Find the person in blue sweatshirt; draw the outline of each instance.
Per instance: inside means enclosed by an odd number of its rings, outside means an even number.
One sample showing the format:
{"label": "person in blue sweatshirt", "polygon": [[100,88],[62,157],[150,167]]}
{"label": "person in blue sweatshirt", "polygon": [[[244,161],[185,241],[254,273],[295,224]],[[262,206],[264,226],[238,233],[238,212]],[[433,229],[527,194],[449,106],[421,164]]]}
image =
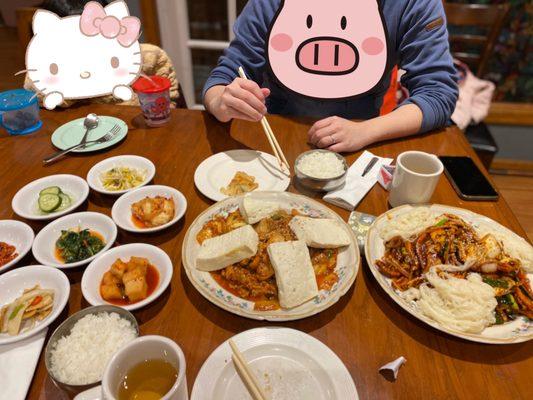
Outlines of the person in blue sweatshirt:
{"label": "person in blue sweatshirt", "polygon": [[[446,20],[441,0],[376,0],[347,0],[249,0],[234,26],[235,38],[227,48],[204,86],[203,95],[205,108],[223,123],[235,118],[258,122],[266,113],[315,117],[319,120],[308,131],[308,142],[318,147],[340,152],[355,151],[376,142],[430,131],[447,125],[455,106],[458,94],[455,71],[449,49]],[[385,115],[380,115],[383,98],[390,85],[392,69],[397,66],[406,72],[401,79],[402,85],[408,89],[410,96],[393,111]],[[250,80],[239,78],[238,67],[243,66]],[[330,22],[335,20],[335,26],[324,27]],[[360,37],[357,43],[348,39]],[[340,77],[334,82],[330,76]]]}

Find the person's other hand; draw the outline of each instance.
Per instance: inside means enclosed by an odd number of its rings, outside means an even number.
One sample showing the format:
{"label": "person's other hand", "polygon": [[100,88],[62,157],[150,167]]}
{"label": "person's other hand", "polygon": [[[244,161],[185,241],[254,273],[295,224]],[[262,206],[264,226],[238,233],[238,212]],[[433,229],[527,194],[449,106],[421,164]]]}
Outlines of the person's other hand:
{"label": "person's other hand", "polygon": [[230,84],[226,86],[216,86],[210,89],[206,95],[207,96],[211,90],[215,89],[218,92],[208,108],[221,122],[227,122],[234,118],[258,122],[267,112],[267,108],[265,104],[266,99],[270,94],[270,90],[266,88],[260,88],[256,82],[238,77]]}
{"label": "person's other hand", "polygon": [[332,116],[316,122],[310,129],[308,133],[308,142],[316,147],[338,152],[347,152],[356,151],[370,144],[371,140],[369,136],[364,122],[355,122],[335,116]]}

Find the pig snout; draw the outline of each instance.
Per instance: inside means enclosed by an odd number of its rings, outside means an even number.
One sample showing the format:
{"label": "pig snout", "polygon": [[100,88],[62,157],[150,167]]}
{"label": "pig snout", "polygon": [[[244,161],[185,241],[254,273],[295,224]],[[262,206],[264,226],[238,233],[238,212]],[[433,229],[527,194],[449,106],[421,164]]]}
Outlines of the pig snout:
{"label": "pig snout", "polygon": [[355,45],[345,39],[333,37],[315,37],[307,40],[300,44],[296,52],[296,62],[299,68],[304,71],[309,73],[325,75],[342,75],[351,73],[357,68],[359,61],[359,54]]}

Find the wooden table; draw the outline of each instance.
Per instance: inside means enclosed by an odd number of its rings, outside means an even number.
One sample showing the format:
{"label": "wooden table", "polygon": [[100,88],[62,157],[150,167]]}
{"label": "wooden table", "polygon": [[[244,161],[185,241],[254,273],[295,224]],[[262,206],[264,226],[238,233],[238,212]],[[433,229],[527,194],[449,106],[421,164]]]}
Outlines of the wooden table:
{"label": "wooden table", "polygon": [[[139,236],[119,231],[118,243],[145,242],[154,244],[166,251],[174,262],[174,274],[171,286],[158,301],[135,313],[143,334],[158,334],[170,337],[182,347],[186,355],[188,384],[190,389],[204,361],[219,344],[237,333],[253,328],[271,324],[238,317],[213,305],[192,287],[181,266],[181,246],[186,230],[197,215],[212,203],[195,189],[192,176],[198,164],[212,154],[230,149],[249,148],[270,151],[260,125],[241,121],[222,125],[205,113],[185,110],[173,110],[171,122],[163,128],[145,129],[138,108],[120,106],[92,106],[52,112],[42,111],[44,126],[38,133],[24,137],[0,136],[0,219],[16,218],[9,205],[17,190],[27,183],[43,176],[59,173],[71,173],[85,177],[90,167],[106,157],[123,154],[136,154],[150,158],[158,168],[154,183],[176,187],[188,198],[188,209],[182,221],[174,227],[160,234]],[[407,399],[507,399],[532,398],[533,346],[529,343],[502,346],[477,344],[458,339],[431,328],[411,316],[394,303],[377,284],[363,261],[356,283],[336,305],[318,315],[299,321],[279,324],[306,332],[323,342],[336,352],[350,371],[362,399],[402,398]],[[89,112],[120,117],[128,123],[130,130],[126,140],[110,150],[91,155],[75,155],[49,167],[42,167],[41,160],[53,150],[49,136],[60,124],[85,115]],[[403,151],[417,149],[444,155],[469,155],[478,161],[463,135],[455,127],[402,141],[393,141],[370,147],[371,151],[380,156],[394,157]],[[496,202],[464,202],[458,198],[446,178],[442,176],[432,202],[463,207],[491,217],[521,235],[523,230],[503,198]],[[270,121],[290,162],[308,147],[305,136],[310,122],[271,116]],[[30,399],[62,399],[66,396],[56,388],[48,377],[42,355],[29,394]],[[71,284],[71,295],[67,308],[51,327],[49,333],[69,315],[88,305],[81,295],[80,285],[83,269],[67,271]],[[377,215],[387,210],[387,193],[377,184],[358,207],[359,211]],[[396,382],[389,382],[378,373],[378,367],[402,355],[408,358]],[[89,200],[81,209],[101,212],[109,216],[114,199],[91,192]],[[332,206],[345,220],[350,213]],[[29,256],[19,265],[27,265],[34,260]],[[44,224],[31,223],[37,232]],[[348,162],[353,162],[358,154],[348,155]]]}

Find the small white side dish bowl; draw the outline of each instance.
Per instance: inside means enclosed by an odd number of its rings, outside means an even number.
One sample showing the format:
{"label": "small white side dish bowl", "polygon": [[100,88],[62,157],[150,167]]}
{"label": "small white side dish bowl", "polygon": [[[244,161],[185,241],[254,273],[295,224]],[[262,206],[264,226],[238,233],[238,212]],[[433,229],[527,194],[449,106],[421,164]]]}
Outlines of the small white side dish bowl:
{"label": "small white side dish bowl", "polygon": [[5,271],[14,265],[28,253],[32,246],[35,236],[31,227],[24,223],[14,220],[0,220],[0,242],[6,243],[15,247],[18,254],[18,256],[6,264],[0,267],[0,273]]}
{"label": "small white side dish bowl", "polygon": [[[73,175],[62,174],[60,175],[53,175],[38,179],[26,185],[17,192],[12,201],[12,209],[17,215],[30,220],[50,220],[67,214],[77,208],[87,199],[89,192],[89,186],[85,180],[77,176]],[[47,214],[40,212],[38,205],[39,195],[40,191],[51,186],[59,186],[63,192],[71,197],[72,202],[70,206],[64,210]]]}
{"label": "small white side dish bowl", "polygon": [[0,334],[0,346],[6,344],[20,341],[37,333],[52,323],[57,318],[64,308],[68,301],[70,292],[70,284],[68,278],[62,271],[46,266],[27,266],[10,271],[0,276],[0,306],[10,303],[22,295],[23,291],[33,287],[38,284],[44,289],[52,289],[55,291],[53,308],[51,314],[41,321],[37,321],[33,328],[16,336],[10,336],[7,334]]}
{"label": "small white side dish bowl", "polygon": [[[127,231],[137,233],[149,233],[163,230],[174,224],[182,218],[187,208],[187,201],[183,194],[177,190],[168,186],[150,185],[127,193],[120,197],[114,204],[112,208],[112,218],[119,227]],[[164,225],[150,228],[139,228],[133,224],[132,217],[131,205],[147,197],[155,197],[160,196],[173,199],[175,207],[175,214],[173,219]]]}
{"label": "small white side dish bowl", "polygon": [[[120,156],[110,157],[94,165],[89,171],[87,177],[87,181],[91,189],[103,194],[115,196],[118,196],[146,185],[153,180],[156,172],[156,168],[152,161],[144,157],[133,155],[122,155]],[[100,179],[100,175],[113,167],[126,167],[133,168],[144,171],[146,175],[144,181],[137,187],[130,189],[118,191],[111,191],[104,188]]]}
{"label": "small white side dish bowl", "polygon": [[[49,224],[38,233],[33,244],[32,251],[34,256],[41,264],[56,267],[62,269],[72,268],[87,264],[110,248],[115,242],[117,235],[117,227],[111,218],[103,214],[92,212],[82,212],[65,216]],[[88,229],[97,232],[104,238],[105,246],[100,252],[84,260],[73,263],[63,264],[55,257],[55,244],[61,235],[61,231],[79,227],[82,229]]]}
{"label": "small white side dish bowl", "polygon": [[119,306],[127,310],[137,310],[155,301],[166,289],[170,283],[173,273],[173,266],[169,256],[164,251],[157,247],[152,245],[140,243],[135,243],[116,247],[104,253],[95,259],[86,269],[83,275],[81,283],[82,293],[87,302],[93,305],[99,305],[110,304],[101,297],[100,292],[100,284],[104,273],[108,271],[113,263],[118,259],[124,261],[128,261],[132,256],[145,258],[159,271],[159,284],[152,294],[145,299],[139,302],[129,305]]}

